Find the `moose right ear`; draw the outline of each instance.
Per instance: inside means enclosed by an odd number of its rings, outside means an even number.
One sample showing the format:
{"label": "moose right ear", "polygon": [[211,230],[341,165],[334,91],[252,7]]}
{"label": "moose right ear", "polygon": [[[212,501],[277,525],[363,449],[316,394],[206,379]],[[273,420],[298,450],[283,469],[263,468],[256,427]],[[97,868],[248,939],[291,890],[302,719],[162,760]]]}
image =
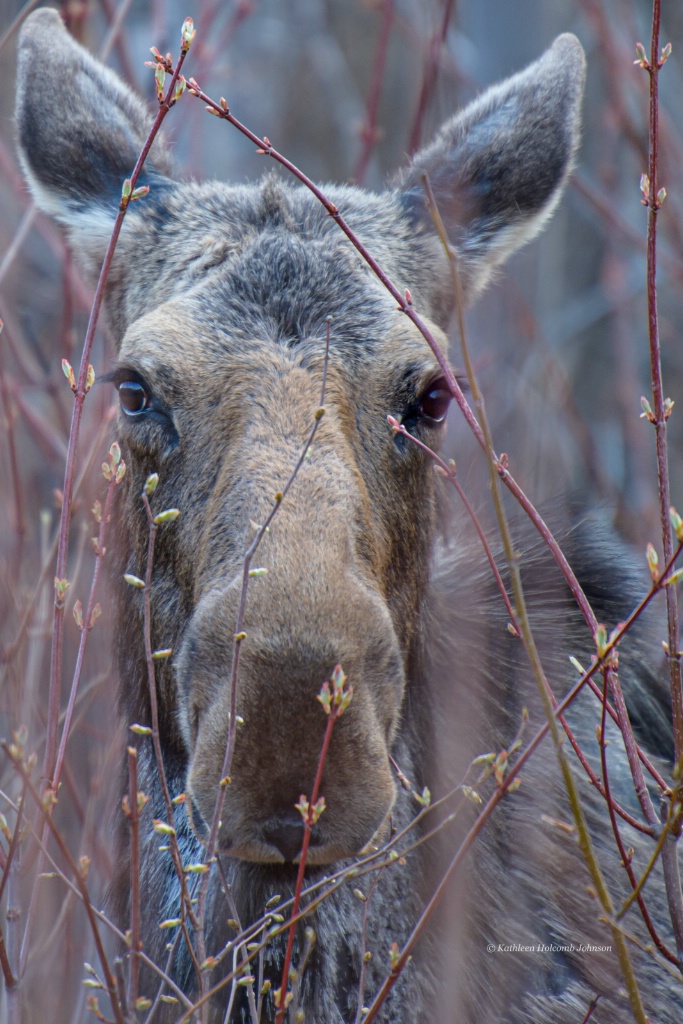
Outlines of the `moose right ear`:
{"label": "moose right ear", "polygon": [[[69,226],[88,252],[82,254],[94,257],[112,230],[124,179],[130,176],[153,121],[143,103],[113,74],[70,37],[56,9],[40,9],[27,18],[19,39],[17,102],[16,114],[22,167],[36,202],[41,209]],[[167,183],[170,164],[158,139],[138,185]]]}
{"label": "moose right ear", "polygon": [[559,36],[545,54],[528,68],[492,88],[444,125],[432,144],[417,153],[397,182],[404,208],[415,223],[433,230],[425,199],[424,177],[428,177],[441,215],[459,257],[459,263],[466,299],[471,299],[485,286],[493,270],[507,259],[510,254],[537,234],[555,207],[571,169],[579,137],[580,110],[585,74],[585,57],[580,42],[571,34]]}

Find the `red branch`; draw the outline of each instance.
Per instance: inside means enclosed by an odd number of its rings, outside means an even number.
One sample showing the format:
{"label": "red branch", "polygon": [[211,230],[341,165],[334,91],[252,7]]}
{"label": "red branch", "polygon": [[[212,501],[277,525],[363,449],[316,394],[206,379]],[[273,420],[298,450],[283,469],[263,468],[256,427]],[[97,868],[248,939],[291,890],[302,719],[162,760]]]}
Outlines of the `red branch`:
{"label": "red branch", "polygon": [[[661,0],[654,0],[650,57],[647,67],[650,80],[649,125],[649,159],[648,176],[647,285],[648,323],[654,421],[656,441],[660,518],[664,561],[669,561],[673,547],[672,531],[669,514],[670,496],[667,448],[667,421],[670,411],[664,398],[658,320],[656,276],[657,242],[657,215],[666,194],[660,192],[658,177],[659,108],[658,76],[663,62],[659,52]],[[670,586],[667,591],[668,652],[670,671],[676,763],[680,763],[683,756],[683,691],[679,645],[678,607],[676,589]]]}
{"label": "red branch", "polygon": [[377,126],[377,118],[382,84],[385,72],[388,48],[394,14],[394,0],[384,0],[381,25],[373,61],[373,73],[367,103],[365,120],[360,133],[362,148],[355,174],[355,181],[359,186],[363,183],[373,148],[380,135]]}
{"label": "red branch", "polygon": [[[106,285],[120,233],[130,200],[123,195],[100,272],[87,328],[76,385],[65,470],[55,577],[59,581],[67,579],[68,546],[76,465],[76,454],[84,403],[87,392],[89,362]],[[61,689],[64,622],[64,595],[56,588],[53,617],[47,737],[43,768],[43,780],[47,785],[53,780],[57,745],[57,735]],[[143,166],[162,123],[174,102],[174,92],[190,45],[183,40],[179,59],[170,84],[131,175],[129,197],[134,190]]]}
{"label": "red branch", "polygon": [[315,806],[319,798],[322,775],[328,752],[333,729],[338,716],[333,708],[328,717],[314,784],[308,810],[303,819],[304,834],[299,863],[286,950],[279,999],[279,1007],[275,1024],[283,1024],[287,1003],[288,982],[296,928],[296,920],[298,916],[309,845],[314,822]]}
{"label": "red branch", "polygon": [[414,154],[420,143],[423,119],[426,109],[437,79],[442,49],[445,41],[454,4],[454,0],[445,0],[443,16],[439,31],[429,40],[427,51],[427,58],[424,71],[420,94],[411,130],[408,151],[410,155]]}

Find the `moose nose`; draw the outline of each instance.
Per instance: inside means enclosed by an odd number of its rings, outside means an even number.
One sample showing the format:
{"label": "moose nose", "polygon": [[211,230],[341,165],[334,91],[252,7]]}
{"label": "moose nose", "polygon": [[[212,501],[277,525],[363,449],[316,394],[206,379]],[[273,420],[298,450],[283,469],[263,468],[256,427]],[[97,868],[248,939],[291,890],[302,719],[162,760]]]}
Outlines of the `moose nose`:
{"label": "moose nose", "polygon": [[[263,827],[262,832],[266,841],[277,849],[282,855],[285,861],[292,863],[301,852],[304,838],[304,828],[302,816],[298,811],[292,810],[275,815],[266,821]],[[316,845],[316,836],[314,830],[310,839],[311,845]]]}

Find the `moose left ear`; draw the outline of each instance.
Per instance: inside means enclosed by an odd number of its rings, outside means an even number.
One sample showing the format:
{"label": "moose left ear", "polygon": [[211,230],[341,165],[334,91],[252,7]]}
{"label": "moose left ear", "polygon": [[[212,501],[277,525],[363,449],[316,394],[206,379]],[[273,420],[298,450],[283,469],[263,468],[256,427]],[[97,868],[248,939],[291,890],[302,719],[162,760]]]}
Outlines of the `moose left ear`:
{"label": "moose left ear", "polygon": [[[131,174],[154,118],[141,101],[110,71],[92,56],[69,35],[57,10],[43,7],[26,18],[19,40],[16,115],[21,164],[36,201],[42,210],[63,222],[74,234],[76,251],[97,249],[100,260],[115,219],[124,179]],[[167,183],[170,164],[162,142],[158,139],[146,164],[145,177],[138,182]]]}
{"label": "moose left ear", "polygon": [[443,126],[433,143],[417,153],[398,181],[398,187],[410,215],[418,220],[428,219],[423,179],[427,175],[450,237],[460,257],[461,278],[468,300],[484,288],[493,270],[539,231],[557,204],[570,170],[579,139],[580,108],[585,76],[585,54],[576,36],[564,33],[533,65],[489,90]]}

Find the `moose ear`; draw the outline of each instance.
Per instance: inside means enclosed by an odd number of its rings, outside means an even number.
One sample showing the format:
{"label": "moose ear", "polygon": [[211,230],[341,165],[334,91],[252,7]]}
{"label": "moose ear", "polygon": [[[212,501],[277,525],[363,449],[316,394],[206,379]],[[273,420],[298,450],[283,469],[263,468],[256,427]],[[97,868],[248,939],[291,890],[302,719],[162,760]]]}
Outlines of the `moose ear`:
{"label": "moose ear", "polygon": [[[109,235],[117,211],[123,180],[130,176],[153,121],[149,111],[115,75],[93,58],[68,34],[57,11],[42,8],[27,18],[19,39],[17,102],[16,114],[22,167],[38,207],[89,238],[93,249],[97,244],[96,236]],[[161,145],[156,145],[146,163],[139,184],[167,182],[168,162]]]}
{"label": "moose ear", "polygon": [[418,223],[428,219],[423,177],[427,174],[442,218],[460,258],[460,271],[468,300],[483,288],[495,267],[538,232],[557,204],[571,167],[579,138],[580,108],[585,76],[585,58],[582,46],[573,34],[561,35],[537,62],[488,91],[443,126],[433,143],[417,153],[397,182],[405,208]]}

